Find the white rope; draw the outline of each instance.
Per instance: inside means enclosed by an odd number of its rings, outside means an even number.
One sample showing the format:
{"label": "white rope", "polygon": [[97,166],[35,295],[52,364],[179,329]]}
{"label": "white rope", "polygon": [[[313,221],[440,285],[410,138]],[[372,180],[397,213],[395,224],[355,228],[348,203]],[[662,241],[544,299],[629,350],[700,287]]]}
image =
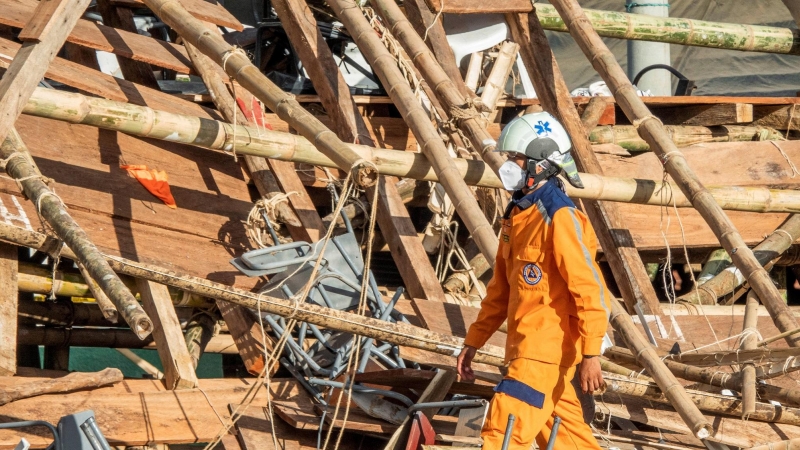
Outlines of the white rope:
{"label": "white rope", "polygon": [[791,168],[792,172],[791,178],[795,178],[800,172],[796,166],[791,160],[788,155],[777,142],[773,140],[774,141],[770,141],[779,151],[780,153],[787,162]]}
{"label": "white rope", "polygon": [[444,0],[440,0],[440,8],[439,10],[433,19],[431,23],[426,29],[423,37],[423,41],[424,43],[427,39],[429,30],[433,28],[434,27],[444,11]]}
{"label": "white rope", "polygon": [[[238,122],[237,117],[239,107],[237,101],[235,78],[231,75],[229,75],[229,81],[231,85],[233,100],[234,98],[233,113],[233,121],[232,125],[233,129],[233,142],[231,148],[235,163],[238,162],[238,157],[236,151],[236,142]],[[238,54],[247,58],[246,52],[241,48],[237,46],[233,46],[222,57],[222,70],[227,73],[226,68],[229,58],[235,54]]]}

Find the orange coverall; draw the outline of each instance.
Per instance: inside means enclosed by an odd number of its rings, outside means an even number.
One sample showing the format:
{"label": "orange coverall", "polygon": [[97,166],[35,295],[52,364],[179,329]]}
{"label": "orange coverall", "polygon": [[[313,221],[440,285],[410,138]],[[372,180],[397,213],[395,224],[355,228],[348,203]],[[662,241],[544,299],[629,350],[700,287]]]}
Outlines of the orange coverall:
{"label": "orange coverall", "polygon": [[[555,446],[557,450],[600,448],[584,420],[579,400],[570,382],[583,355],[600,355],[612,299],[594,257],[597,249],[596,237],[587,218],[553,182],[549,182],[524,197],[518,192],[503,221],[501,240],[494,269],[494,276],[488,285],[478,318],[471,326],[464,343],[479,349],[507,318],[508,332],[505,356],[508,372],[493,398],[482,432],[485,449],[500,449],[510,412],[516,416],[510,448],[529,450],[534,437],[542,450],[547,443],[555,414],[562,419]],[[515,389],[502,390],[514,384]]]}

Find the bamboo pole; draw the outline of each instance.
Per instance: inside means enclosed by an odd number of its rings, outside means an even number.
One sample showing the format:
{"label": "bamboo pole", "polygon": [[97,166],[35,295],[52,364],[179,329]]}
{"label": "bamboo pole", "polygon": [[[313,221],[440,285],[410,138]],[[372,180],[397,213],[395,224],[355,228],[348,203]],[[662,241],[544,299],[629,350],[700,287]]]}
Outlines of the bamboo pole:
{"label": "bamboo pole", "polygon": [[[374,29],[370,26],[357,4],[352,0],[331,0],[329,5],[348,30],[364,56],[373,68],[417,139],[423,153],[427,158],[469,232],[481,251],[493,265],[499,242],[497,237],[478,204],[472,192],[460,174],[454,161],[449,154],[442,140],[434,128],[426,112],[421,106],[397,66],[396,62],[380,40]],[[432,88],[437,89],[436,84],[431,84]]]}
{"label": "bamboo pole", "polygon": [[[694,46],[744,51],[800,55],[800,34],[794,29],[754,25],[725,23],[669,17],[665,18],[639,14],[585,9],[586,14],[592,26],[600,36],[620,39],[639,40]],[[548,30],[554,31],[567,32],[568,28],[554,6],[538,4],[535,8],[543,27]]]}
{"label": "bamboo pole", "polygon": [[221,36],[208,30],[202,22],[189,14],[177,0],[146,0],[145,4],[165,23],[175,30],[180,36],[218,64],[244,88],[253,94],[300,134],[305,137],[334,162],[336,166],[346,171],[356,171],[356,182],[364,187],[374,185],[378,175],[371,165],[338,138],[335,133],[326,127],[316,118],[299,104],[292,95],[286,93],[273,83],[252,64],[244,51],[235,48],[223,40]]}
{"label": "bamboo pole", "polygon": [[[756,348],[757,336],[758,310],[759,302],[755,292],[751,290],[747,296],[746,308],[743,323],[743,333],[740,348],[743,350],[752,350]],[[745,363],[741,369],[742,420],[747,420],[749,416],[756,412],[756,380],[755,367],[753,363]]]}
{"label": "bamboo pole", "polygon": [[[502,44],[497,56],[494,61],[491,71],[484,84],[483,91],[481,94],[481,101],[486,110],[490,111],[494,111],[498,101],[505,92],[506,84],[508,80],[519,50],[519,45],[511,41],[507,41]],[[484,112],[484,116],[488,116],[489,112]]]}
{"label": "bamboo pole", "polygon": [[123,374],[119,369],[113,368],[108,368],[98,372],[91,373],[79,372],[74,372],[59,378],[40,380],[30,382],[16,385],[10,388],[0,389],[0,406],[10,403],[17,400],[34,397],[46,394],[61,394],[77,390],[95,388],[123,381]]}
{"label": "bamboo pole", "polygon": [[[740,373],[723,372],[716,367],[710,368],[702,368],[678,362],[666,357],[663,361],[665,365],[675,376],[691,382],[701,383],[726,389],[737,391],[742,391],[742,382]],[[758,398],[762,400],[776,401],[784,405],[800,406],[800,390],[784,388],[767,384],[759,383],[757,387]],[[618,347],[613,347],[606,352],[607,357],[624,364],[638,365],[630,350]],[[626,373],[614,372],[626,375]],[[604,370],[610,371],[604,367]]]}
{"label": "bamboo pole", "polygon": [[208,314],[201,313],[194,316],[191,321],[187,324],[184,336],[187,348],[192,361],[193,368],[197,368],[200,359],[210,341],[214,335],[215,327],[217,321]]}
{"label": "bamboo pole", "polygon": [[628,314],[617,301],[611,301],[612,311],[609,321],[613,327],[622,337],[628,347],[635,356],[636,363],[645,368],[655,381],[661,390],[695,436],[700,439],[708,438],[713,429],[711,425],[701,413],[676,378],[666,367],[655,350],[641,335]]}
{"label": "bamboo pole", "polygon": [[97,282],[102,290],[114,304],[119,314],[137,335],[141,339],[149,335],[153,328],[152,323],[130,291],[113,271],[102,257],[99,251],[83,230],[70,216],[61,200],[45,183],[41,174],[32,162],[29,152],[13,127],[0,148],[0,156],[7,161],[5,168],[6,172],[20,183],[21,190],[36,206],[37,211],[52,229],[55,234],[75,253],[77,262],[84,266],[89,275]]}
{"label": "bamboo pole", "polygon": [[[712,127],[676,125],[664,127],[677,147],[685,147],[700,143],[715,142],[734,142],[757,141],[784,140],[784,136],[779,132],[771,128],[763,127],[725,125]],[[624,125],[616,125],[612,126],[600,126],[586,129],[590,130],[589,138],[592,144],[616,144],[631,152],[643,152],[650,151],[650,145],[640,137],[634,126]]]}
{"label": "bamboo pole", "polygon": [[104,317],[110,322],[116,324],[118,321],[119,315],[114,304],[102,290],[82,264],[78,262],[76,264],[86,285],[91,293]]}
{"label": "bamboo pole", "polygon": [[[44,325],[52,327],[111,327],[116,326],[106,319],[96,305],[89,303],[76,303],[68,304],[64,302],[46,302],[23,300],[19,304],[18,312],[20,324],[31,325]],[[182,328],[186,328],[195,315],[202,312],[202,309],[187,307],[176,307],[176,313]]]}
{"label": "bamboo pole", "polygon": [[[323,327],[360,335],[393,344],[415,348],[449,356],[456,354],[463,347],[463,339],[448,335],[444,335],[404,323],[390,323],[376,319],[306,303],[297,304],[293,301],[270,297],[228,286],[208,280],[174,272],[165,268],[109,255],[104,255],[110,266],[119,273],[175,287],[204,297],[215,298],[254,309],[260,304],[260,311],[306,322]],[[54,243],[44,235],[0,222],[0,241],[39,250],[51,247]],[[504,349],[488,344],[478,351],[474,361],[500,367],[504,365]],[[63,256],[72,259],[75,255],[67,248],[63,248]]]}
{"label": "bamboo pole", "polygon": [[[691,292],[678,297],[675,301],[706,305],[715,305],[718,298],[730,293],[743,284],[745,280],[740,271],[735,265],[729,266]],[[771,268],[773,263],[800,237],[800,215],[793,214],[777,229],[752,249],[759,263],[767,269]],[[799,328],[796,327],[790,330],[782,330],[786,332]],[[789,333],[784,337],[790,337]]]}
{"label": "bamboo pole", "polygon": [[[662,162],[666,170],[705,220],[720,242],[768,310],[779,330],[784,331],[798,328],[798,324],[766,271],[759,263],[733,224],[690,168],[683,155],[677,148],[659,120],[653,115],[638,96],[635,89],[609,49],[593,29],[584,12],[576,0],[554,0],[553,4],[569,29],[571,34],[611,90],[618,104]],[[786,337],[789,345],[800,346],[800,336]]]}
{"label": "bamboo pole", "polygon": [[[214,150],[236,149],[237,154],[259,156],[267,158],[331,167],[336,167],[332,160],[320,153],[307,140],[291,134],[237,125],[235,134],[231,125],[223,122],[155,110],[145,107],[48,89],[37,88],[25,109],[26,114],[74,123],[85,124],[142,137],[172,141]],[[607,177],[580,173],[585,189],[576,189],[567,184],[567,194],[574,198],[669,206],[690,207],[692,203],[672,184],[663,189],[661,181]],[[725,209],[758,212],[800,212],[800,201],[796,190],[773,190],[755,187],[708,187],[713,196]],[[347,144],[355,151],[378,167],[380,174],[427,181],[439,181],[427,157],[421,154]],[[502,188],[502,184],[491,169],[481,161],[454,159],[457,175],[469,185],[492,188]],[[660,192],[665,189],[674,197],[664,199]]]}
{"label": "bamboo pole", "polygon": [[447,110],[449,115],[456,123],[470,138],[473,148],[477,149],[482,159],[496,172],[506,159],[499,153],[495,152],[496,142],[486,129],[486,124],[481,115],[482,105],[467,97],[460,92],[455,83],[442,68],[433,53],[428,47],[394,0],[370,0],[370,4],[374,6],[377,13],[384,19],[391,34],[399,41],[439,100]]}
{"label": "bamboo pole", "polygon": [[[642,398],[647,400],[676,406],[671,401],[655,383],[650,383],[645,381],[629,379],[620,375],[612,374],[604,375],[607,385],[606,392],[610,392]],[[686,390],[690,400],[695,407],[715,415],[741,416],[742,408],[741,400],[735,397],[727,396],[694,390]],[[755,406],[755,411],[749,416],[749,420],[753,420],[781,424],[800,425],[800,409],[773,405],[769,403],[763,403],[757,402]]]}

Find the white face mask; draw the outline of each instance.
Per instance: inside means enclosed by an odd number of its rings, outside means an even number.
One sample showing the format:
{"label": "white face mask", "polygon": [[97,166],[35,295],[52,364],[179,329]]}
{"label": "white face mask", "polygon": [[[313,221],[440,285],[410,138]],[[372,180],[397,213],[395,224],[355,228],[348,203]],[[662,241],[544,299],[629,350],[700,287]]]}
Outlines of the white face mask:
{"label": "white face mask", "polygon": [[525,171],[518,166],[516,162],[512,161],[507,161],[499,168],[499,177],[503,185],[506,190],[520,190],[524,185],[526,176]]}

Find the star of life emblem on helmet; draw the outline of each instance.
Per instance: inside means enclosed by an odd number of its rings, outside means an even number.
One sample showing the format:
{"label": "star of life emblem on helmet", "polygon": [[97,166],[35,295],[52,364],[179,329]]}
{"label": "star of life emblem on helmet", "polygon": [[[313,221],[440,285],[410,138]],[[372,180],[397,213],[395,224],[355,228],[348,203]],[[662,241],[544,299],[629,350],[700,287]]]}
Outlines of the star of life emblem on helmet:
{"label": "star of life emblem on helmet", "polygon": [[540,120],[534,127],[537,134],[537,135],[541,135],[546,133],[550,133],[553,131],[550,126],[550,123],[546,121],[542,121]]}

